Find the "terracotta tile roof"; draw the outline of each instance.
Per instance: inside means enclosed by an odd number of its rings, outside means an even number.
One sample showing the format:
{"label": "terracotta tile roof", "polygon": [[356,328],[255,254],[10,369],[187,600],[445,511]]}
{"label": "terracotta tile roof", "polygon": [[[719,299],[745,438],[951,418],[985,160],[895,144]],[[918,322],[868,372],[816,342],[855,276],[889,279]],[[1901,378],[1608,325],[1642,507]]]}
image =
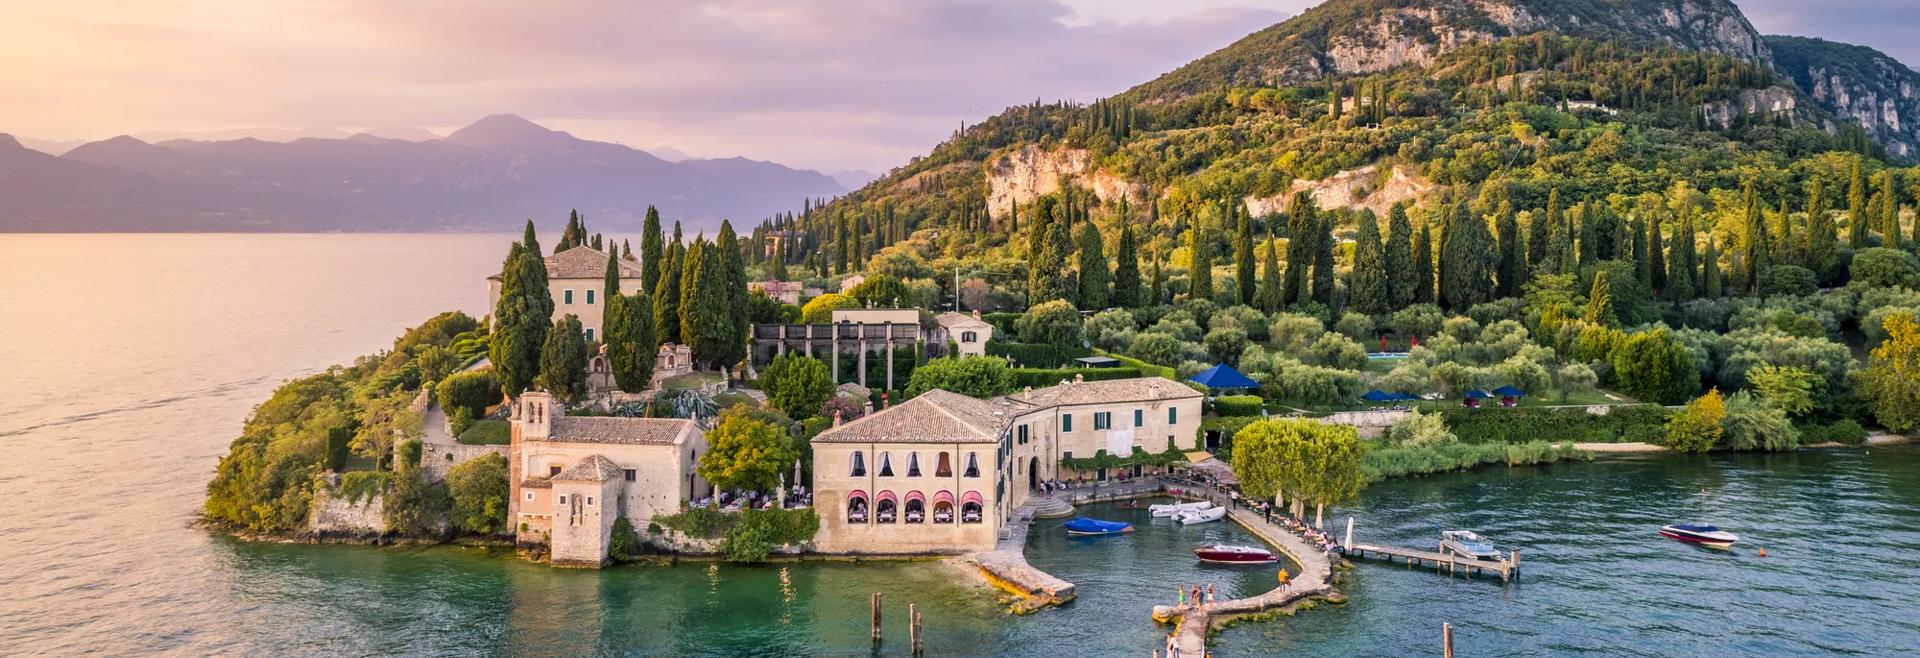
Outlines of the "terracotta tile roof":
{"label": "terracotta tile roof", "polygon": [[622,477],[622,469],[606,457],[598,454],[592,454],[550,478],[553,481],[573,481],[602,482]]}
{"label": "terracotta tile roof", "polygon": [[1011,409],[998,402],[981,400],[951,392],[935,389],[905,402],[823,432],[812,440],[817,443],[923,442],[932,443],[991,443],[999,441],[1010,421]]}
{"label": "terracotta tile roof", "polygon": [[541,478],[528,478],[522,481],[521,488],[542,489],[550,489],[552,485],[551,479]]}
{"label": "terracotta tile roof", "polygon": [[1090,404],[1136,402],[1204,397],[1202,393],[1172,380],[1161,377],[1138,378],[1096,381],[1074,381],[1007,396],[1009,400],[1036,408]]}
{"label": "terracotta tile roof", "polygon": [[672,445],[694,422],[687,419],[569,416],[552,418],[548,442],[646,445]]}
{"label": "terracotta tile roof", "polygon": [[962,327],[985,327],[991,325],[983,320],[972,315],[949,311],[936,315],[934,319],[937,324],[950,329]]}
{"label": "terracotta tile roof", "polygon": [[[582,245],[544,258],[549,280],[562,279],[585,279],[604,280],[608,253]],[[618,266],[621,270],[622,279],[641,278],[640,264],[637,260],[619,259]],[[497,273],[487,278],[494,280],[500,280]]]}

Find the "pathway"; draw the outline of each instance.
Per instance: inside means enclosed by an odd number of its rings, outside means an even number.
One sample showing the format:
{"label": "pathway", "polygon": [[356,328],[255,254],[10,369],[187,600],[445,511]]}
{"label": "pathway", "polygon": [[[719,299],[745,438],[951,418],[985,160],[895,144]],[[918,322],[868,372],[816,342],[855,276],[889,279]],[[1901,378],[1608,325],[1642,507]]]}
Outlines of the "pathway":
{"label": "pathway", "polygon": [[1163,487],[1158,478],[1142,478],[1123,482],[1111,482],[1087,487],[1057,490],[1049,494],[1034,495],[1022,504],[1005,523],[1002,534],[993,550],[969,554],[964,558],[980,568],[988,582],[1020,598],[1014,612],[1023,614],[1072,600],[1077,594],[1075,585],[1034,567],[1025,558],[1024,549],[1031,524],[1036,517],[1059,517],[1062,506],[1069,515],[1074,505],[1161,495]]}
{"label": "pathway", "polygon": [[[1299,568],[1287,587],[1278,587],[1260,595],[1216,602],[1203,609],[1197,606],[1155,606],[1155,619],[1177,620],[1176,643],[1181,656],[1205,656],[1207,634],[1216,622],[1223,622],[1233,617],[1284,607],[1309,598],[1323,598],[1331,593],[1332,562],[1324,551],[1283,527],[1267,521],[1259,513],[1232,506],[1228,518],[1287,555]],[[1229,501],[1213,494],[1215,504]]]}

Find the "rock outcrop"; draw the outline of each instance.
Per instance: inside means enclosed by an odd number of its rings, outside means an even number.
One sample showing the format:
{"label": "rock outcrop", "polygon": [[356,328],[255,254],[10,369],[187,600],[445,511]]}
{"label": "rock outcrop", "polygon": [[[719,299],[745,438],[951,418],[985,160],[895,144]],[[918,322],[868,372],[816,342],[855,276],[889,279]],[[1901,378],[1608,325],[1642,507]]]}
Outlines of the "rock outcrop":
{"label": "rock outcrop", "polygon": [[1890,154],[1907,159],[1920,158],[1920,73],[1872,48],[1802,37],[1768,36],[1768,42],[1777,55],[1777,67],[1820,106],[1840,120],[1858,123],[1871,138],[1885,146]]}
{"label": "rock outcrop", "polygon": [[1008,152],[986,164],[989,189],[987,200],[989,214],[996,219],[1007,217],[1015,203],[1024,207],[1039,197],[1059,191],[1062,180],[1078,187],[1090,189],[1103,203],[1116,202],[1125,197],[1136,203],[1143,198],[1145,187],[1098,169],[1090,163],[1090,154],[1084,149],[1059,148],[1045,149],[1038,145],[1029,144]]}
{"label": "rock outcrop", "polygon": [[1396,166],[1383,175],[1375,164],[1341,172],[1322,180],[1314,181],[1295,180],[1285,193],[1269,196],[1247,196],[1243,201],[1249,214],[1258,217],[1283,212],[1287,203],[1295,193],[1304,191],[1309,193],[1318,207],[1325,209],[1339,208],[1370,209],[1383,219],[1393,204],[1404,201],[1413,204],[1435,189],[1436,185],[1404,167]]}

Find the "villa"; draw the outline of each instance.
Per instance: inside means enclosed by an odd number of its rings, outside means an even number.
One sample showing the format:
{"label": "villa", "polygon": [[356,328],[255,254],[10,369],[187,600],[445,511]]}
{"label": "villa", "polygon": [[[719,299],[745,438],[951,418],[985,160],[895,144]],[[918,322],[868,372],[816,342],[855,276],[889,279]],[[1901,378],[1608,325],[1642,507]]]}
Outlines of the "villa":
{"label": "villa", "polygon": [[708,494],[711,488],[693,472],[699,457],[706,449],[704,434],[694,420],[676,419],[566,416],[548,393],[534,391],[525,393],[514,407],[509,446],[509,516],[516,530],[516,543],[527,546],[546,545],[554,565],[597,566],[606,563],[614,520],[625,516],[637,529],[644,529],[654,517],[679,512],[685,502]]}
{"label": "villa", "polygon": [[[1078,379],[985,401],[938,389],[854,421],[828,428],[813,440],[815,508],[822,511],[815,549],[827,553],[919,554],[991,550],[1009,514],[1050,480],[1083,477],[1101,480],[1120,474],[1103,469],[1081,474],[1060,466],[1061,459],[1096,456],[1101,451],[1124,458],[1138,449],[1153,453],[1198,447],[1202,393],[1166,378],[1153,377],[1091,382]],[[1132,476],[1147,474],[1145,466],[1126,467]]]}
{"label": "villa", "polygon": [[[608,253],[582,245],[545,257],[549,289],[554,302],[553,321],[570,314],[577,316],[584,328],[586,340],[593,341],[604,337],[603,324],[605,300],[601,299],[604,290]],[[618,260],[622,290],[630,293],[642,289],[641,269],[638,261]],[[495,274],[488,277],[489,309],[497,304],[501,291],[501,277]]]}
{"label": "villa", "polygon": [[987,342],[992,338],[994,331],[993,325],[984,321],[977,309],[971,315],[957,312],[945,312],[934,316],[935,326],[931,338],[936,345],[944,345],[950,343],[955,347],[955,353],[949,356],[985,356]]}

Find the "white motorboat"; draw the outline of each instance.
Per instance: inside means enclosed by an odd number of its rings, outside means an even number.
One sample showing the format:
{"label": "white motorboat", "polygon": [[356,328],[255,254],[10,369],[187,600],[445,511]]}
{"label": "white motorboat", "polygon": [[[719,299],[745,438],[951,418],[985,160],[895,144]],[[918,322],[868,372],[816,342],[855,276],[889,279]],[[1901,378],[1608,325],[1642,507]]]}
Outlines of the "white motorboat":
{"label": "white motorboat", "polygon": [[1659,531],[1662,536],[1672,539],[1717,548],[1728,548],[1740,539],[1736,534],[1721,530],[1711,524],[1697,523],[1684,523],[1665,526]]}
{"label": "white motorboat", "polygon": [[1494,559],[1501,556],[1492,541],[1483,538],[1469,530],[1448,530],[1441,532],[1440,545],[1444,551],[1475,559]]}
{"label": "white motorboat", "polygon": [[1194,524],[1221,520],[1228,512],[1227,507],[1209,507],[1201,509],[1184,511],[1174,518],[1181,524]]}
{"label": "white motorboat", "polygon": [[1177,516],[1182,512],[1203,509],[1212,505],[1206,501],[1198,501],[1194,502],[1169,504],[1160,504],[1149,506],[1150,516],[1168,518]]}

